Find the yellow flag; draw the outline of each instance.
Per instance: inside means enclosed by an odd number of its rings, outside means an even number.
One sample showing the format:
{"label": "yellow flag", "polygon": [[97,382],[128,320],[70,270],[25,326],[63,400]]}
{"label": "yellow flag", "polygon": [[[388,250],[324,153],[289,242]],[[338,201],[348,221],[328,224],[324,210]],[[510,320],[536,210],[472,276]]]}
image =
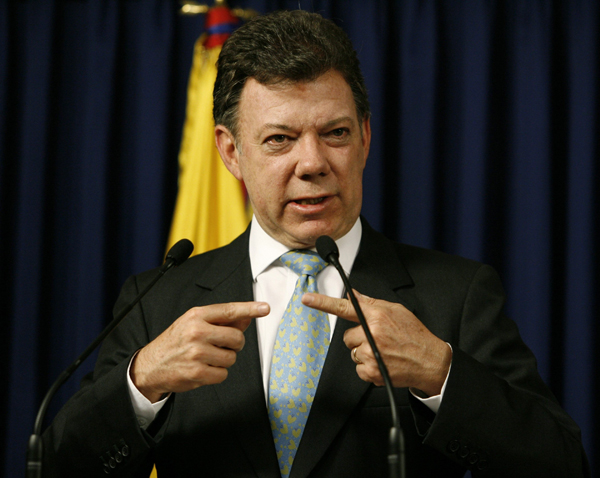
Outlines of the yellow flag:
{"label": "yellow flag", "polygon": [[193,65],[188,87],[187,111],[179,157],[179,188],[174,215],[168,242],[168,248],[182,238],[189,238],[194,243],[194,253],[199,253],[219,247],[230,242],[245,230],[251,217],[243,185],[226,168],[220,158],[214,139],[214,122],[212,116],[212,95],[216,72],[215,64],[222,46],[206,48],[204,44],[205,37],[201,37],[195,44]]}
{"label": "yellow flag", "polygon": [[[228,35],[235,27],[238,21],[226,7],[216,7],[209,10],[206,21],[208,34],[199,38],[195,44],[193,64],[188,85],[187,107],[182,142],[179,155],[179,175],[177,200],[167,246],[167,250],[180,239],[187,238],[193,242],[195,255],[227,244],[244,231],[251,218],[251,211],[247,203],[243,184],[230,174],[222,162],[215,144],[212,112],[213,102],[212,98],[213,88],[216,77],[216,63],[223,43]],[[157,478],[157,472],[155,467],[149,478]]]}

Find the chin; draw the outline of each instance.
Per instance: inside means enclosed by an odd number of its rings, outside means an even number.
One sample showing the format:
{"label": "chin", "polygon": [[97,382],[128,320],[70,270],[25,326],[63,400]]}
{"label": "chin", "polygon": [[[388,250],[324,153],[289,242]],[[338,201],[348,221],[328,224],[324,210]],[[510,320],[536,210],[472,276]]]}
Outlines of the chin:
{"label": "chin", "polygon": [[306,227],[301,227],[293,237],[295,237],[299,244],[303,244],[303,247],[314,247],[317,239],[324,235],[331,236],[335,241],[348,232],[347,230],[340,234],[340,225],[320,224],[305,224]]}

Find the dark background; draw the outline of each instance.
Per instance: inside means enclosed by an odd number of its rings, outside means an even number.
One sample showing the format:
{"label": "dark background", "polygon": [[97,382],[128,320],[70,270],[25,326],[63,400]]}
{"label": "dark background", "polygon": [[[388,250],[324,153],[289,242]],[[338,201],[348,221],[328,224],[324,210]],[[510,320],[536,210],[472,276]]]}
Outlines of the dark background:
{"label": "dark background", "polygon": [[[294,1],[240,0],[229,3],[263,12],[284,8],[318,11],[347,30],[359,54],[371,98],[373,142],[365,178],[364,214],[375,228],[401,241],[489,262],[499,270],[508,294],[507,309],[538,358],[543,378],[582,429],[585,446],[594,469],[598,469],[599,330],[598,325],[599,260],[596,249],[600,243],[598,141],[599,133],[599,6],[597,0],[447,0],[366,0]],[[176,193],[177,157],[185,111],[186,88],[195,40],[203,31],[203,16],[181,17],[176,0],[1,0],[0,7],[0,269],[3,284],[0,299],[0,381],[0,468],[6,477],[23,476],[26,443],[41,399],[60,371],[73,361],[108,321],[119,288],[127,276],[158,265],[162,260]],[[49,416],[75,391],[82,374],[92,368],[93,358],[69,381],[54,400]]]}

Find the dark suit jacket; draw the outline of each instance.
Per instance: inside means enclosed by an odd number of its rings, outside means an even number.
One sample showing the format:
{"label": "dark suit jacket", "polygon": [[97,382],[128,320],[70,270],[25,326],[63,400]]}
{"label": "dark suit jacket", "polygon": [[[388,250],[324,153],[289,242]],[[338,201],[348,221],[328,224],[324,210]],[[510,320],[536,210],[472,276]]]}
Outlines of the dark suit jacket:
{"label": "dark suit jacket", "polygon": [[[351,275],[353,286],[365,295],[404,304],[436,335],[453,346],[453,362],[443,402],[436,416],[403,389],[394,390],[406,439],[408,477],[460,477],[469,467],[477,477],[585,477],[587,468],[578,427],[560,408],[538,375],[534,357],[520,338],[515,324],[503,315],[504,295],[496,274],[490,267],[450,255],[394,243],[374,231],[363,221],[363,238]],[[269,424],[261,376],[255,323],[246,330],[246,344],[223,383],[172,396],[147,432],[138,427],[126,386],[126,370],[132,354],[166,329],[178,317],[192,307],[216,303],[253,300],[247,231],[230,245],[193,258],[167,274],[104,343],[93,376],[65,406],[45,434],[45,476],[99,476],[148,477],[152,463],[156,461],[159,477],[279,477],[279,472]],[[291,477],[356,477],[387,476],[388,437],[391,419],[385,391],[359,379],[342,338],[344,330],[356,324],[338,320],[310,416],[291,471]],[[126,304],[153,276],[152,271],[127,280],[115,310]]]}

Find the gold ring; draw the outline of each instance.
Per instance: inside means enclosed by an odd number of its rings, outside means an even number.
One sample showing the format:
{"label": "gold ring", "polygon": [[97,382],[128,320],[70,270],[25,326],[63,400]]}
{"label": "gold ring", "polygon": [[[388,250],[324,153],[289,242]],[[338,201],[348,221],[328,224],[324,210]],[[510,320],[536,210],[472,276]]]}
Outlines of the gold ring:
{"label": "gold ring", "polygon": [[352,353],[351,353],[353,361],[357,364],[363,364],[363,362],[358,359],[356,355],[356,350],[357,352],[358,347],[354,347],[356,348],[353,348]]}

